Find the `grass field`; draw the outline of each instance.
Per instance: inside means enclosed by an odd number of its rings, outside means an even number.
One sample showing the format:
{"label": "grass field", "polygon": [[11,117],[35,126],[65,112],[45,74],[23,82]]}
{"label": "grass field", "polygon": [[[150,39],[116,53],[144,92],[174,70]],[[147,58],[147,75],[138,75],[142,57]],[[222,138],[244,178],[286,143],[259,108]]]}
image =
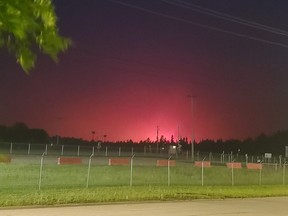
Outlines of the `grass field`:
{"label": "grass field", "polygon": [[[234,169],[232,179],[232,170],[222,166],[214,166],[210,168],[205,168],[202,176],[202,168],[194,167],[191,162],[183,161],[177,161],[176,167],[170,167],[168,172],[168,167],[156,167],[156,159],[146,158],[135,158],[131,176],[131,166],[108,166],[107,158],[93,158],[89,175],[89,186],[87,189],[88,164],[88,160],[84,158],[82,165],[56,165],[56,158],[45,158],[42,169],[41,178],[41,190],[39,190],[40,178],[40,157],[21,157],[17,156],[10,164],[0,164],[0,187],[1,193],[0,202],[0,206],[45,205],[76,203],[104,202],[121,201],[190,199],[205,198],[259,197],[266,196],[288,196],[288,186],[284,185],[286,181],[287,177],[282,168],[271,166],[264,166],[261,172],[258,170]],[[132,187],[128,186],[132,183]]]}
{"label": "grass field", "polygon": [[180,186],[135,186],[131,187],[125,186],[118,187],[114,186],[106,187],[93,187],[82,189],[76,187],[66,188],[46,188],[40,191],[36,189],[23,188],[19,189],[1,190],[0,203],[0,207],[25,206],[43,206],[52,205],[75,204],[100,203],[115,202],[121,202],[126,201],[130,202],[143,201],[155,201],[178,200],[209,199],[241,198],[263,197],[280,196],[288,196],[288,186],[280,185],[273,185],[265,186],[260,186]]}

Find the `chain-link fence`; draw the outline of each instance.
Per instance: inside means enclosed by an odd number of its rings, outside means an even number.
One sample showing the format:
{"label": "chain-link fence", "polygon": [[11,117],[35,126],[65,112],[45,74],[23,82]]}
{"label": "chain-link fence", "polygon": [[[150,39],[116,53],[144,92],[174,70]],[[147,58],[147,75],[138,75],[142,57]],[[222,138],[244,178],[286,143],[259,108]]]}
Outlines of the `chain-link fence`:
{"label": "chain-link fence", "polygon": [[75,187],[141,185],[244,185],[271,184],[286,184],[287,180],[285,159],[280,156],[276,156],[267,158],[263,155],[257,156],[228,153],[220,153],[222,154],[196,152],[194,156],[195,161],[193,161],[189,151],[180,151],[172,146],[167,146],[156,149],[154,146],[145,145],[133,146],[106,146],[98,144],[89,146],[69,145],[30,144],[12,143],[1,143],[0,148],[0,188],[10,188],[37,187],[40,189],[44,187]]}
{"label": "chain-link fence", "polygon": [[147,157],[164,158],[173,155],[174,158],[181,160],[195,160],[200,161],[204,159],[216,163],[222,163],[236,161],[234,162],[253,163],[277,163],[281,164],[285,162],[285,158],[280,155],[272,155],[268,158],[264,155],[255,155],[241,154],[239,150],[237,153],[229,152],[216,153],[208,152],[195,152],[193,158],[190,150],[181,150],[176,147],[178,146],[168,145],[159,146],[146,144],[124,145],[115,144],[91,143],[91,145],[66,145],[44,144],[15,143],[0,143],[0,154],[19,155],[41,155],[44,151],[46,155],[53,156],[73,156],[82,157],[89,156],[93,153],[94,155],[107,157],[111,156],[124,157],[128,157],[135,154],[139,157]]}

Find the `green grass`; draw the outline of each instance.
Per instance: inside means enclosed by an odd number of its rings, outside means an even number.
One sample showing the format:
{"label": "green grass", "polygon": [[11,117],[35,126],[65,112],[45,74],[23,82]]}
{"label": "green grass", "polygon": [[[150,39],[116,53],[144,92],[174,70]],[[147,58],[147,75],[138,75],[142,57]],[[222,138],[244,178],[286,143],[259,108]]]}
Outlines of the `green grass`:
{"label": "green grass", "polygon": [[126,186],[116,187],[92,187],[87,189],[71,188],[61,189],[47,188],[40,191],[35,189],[9,190],[1,190],[0,205],[1,207],[16,206],[43,206],[52,205],[75,204],[100,203],[108,202],[139,201],[156,201],[179,200],[206,199],[244,198],[259,197],[282,196],[288,196],[288,186],[278,186],[275,185],[271,186],[202,186],[151,186],[140,186],[130,187]]}
{"label": "green grass", "polygon": [[176,200],[188,200],[193,199],[262,197],[273,196],[288,196],[288,185],[282,185],[284,179],[288,183],[287,175],[283,176],[283,170],[275,167],[265,167],[261,172],[261,185],[259,185],[260,177],[260,170],[234,169],[234,186],[231,186],[232,171],[224,166],[216,166],[204,169],[204,186],[201,186],[202,182],[201,176],[201,168],[194,167],[191,163],[177,162],[177,167],[170,167],[170,186],[167,186],[168,182],[168,168],[149,165],[135,165],[133,168],[133,186],[129,188],[131,171],[129,166],[117,166],[97,165],[94,160],[91,167],[89,182],[89,187],[86,189],[88,165],[84,163],[83,165],[62,165],[60,166],[50,162],[44,163],[42,173],[41,190],[39,190],[40,169],[39,158],[37,158],[37,163],[22,163],[0,164],[0,206],[4,206],[51,205],[81,203],[95,203],[110,202],[133,201]]}
{"label": "green grass", "polygon": [[[88,169],[88,165],[67,165],[43,164],[41,188],[50,187],[60,188],[65,187],[86,187]],[[0,164],[0,189],[18,188],[27,187],[38,188],[39,182],[40,165],[30,164]],[[90,171],[89,186],[129,186],[130,182],[130,166],[103,166],[92,165]],[[133,166],[133,186],[158,185],[168,185],[168,171],[167,167],[146,166]],[[170,167],[170,185],[202,185],[202,177],[201,168],[195,167],[188,163],[178,163],[176,167]],[[217,166],[204,169],[203,180],[204,185],[232,185],[232,171],[224,166]],[[248,170],[244,169],[234,169],[234,185],[258,185],[260,180],[260,174],[259,170]],[[267,167],[262,170],[261,177],[261,184],[267,185],[282,184],[283,180],[283,173],[281,168],[277,170]],[[288,178],[285,174],[285,180]]]}

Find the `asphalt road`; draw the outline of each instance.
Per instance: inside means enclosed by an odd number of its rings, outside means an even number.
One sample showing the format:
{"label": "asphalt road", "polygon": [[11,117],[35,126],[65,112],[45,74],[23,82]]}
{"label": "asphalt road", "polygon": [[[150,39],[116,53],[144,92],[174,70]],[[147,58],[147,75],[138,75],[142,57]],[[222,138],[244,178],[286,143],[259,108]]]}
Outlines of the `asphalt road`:
{"label": "asphalt road", "polygon": [[40,208],[5,209],[0,209],[0,215],[3,216],[96,216],[155,216],[218,216],[222,215],[233,216],[288,216],[288,197],[283,197],[281,198],[268,198],[246,199],[213,200],[203,200],[187,201],[146,203],[128,204],[114,204],[96,205],[82,206],[62,207]]}

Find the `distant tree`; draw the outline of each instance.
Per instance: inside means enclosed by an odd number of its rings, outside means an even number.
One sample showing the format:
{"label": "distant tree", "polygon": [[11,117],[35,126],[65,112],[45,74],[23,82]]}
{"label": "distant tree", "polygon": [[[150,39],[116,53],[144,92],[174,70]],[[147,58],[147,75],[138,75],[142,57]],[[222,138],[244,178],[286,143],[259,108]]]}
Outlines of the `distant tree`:
{"label": "distant tree", "polygon": [[161,135],[159,143],[164,145],[164,143],[165,145],[167,141],[166,138],[162,135]]}
{"label": "distant tree", "polygon": [[144,142],[148,144],[152,144],[150,143],[152,142],[150,138],[148,137]]}
{"label": "distant tree", "polygon": [[175,136],[171,135],[170,143],[173,144],[175,143],[174,137]]}
{"label": "distant tree", "polygon": [[198,144],[200,145],[195,145],[195,151],[210,152],[216,152],[218,151],[216,150],[221,151],[219,148],[219,146],[217,146],[213,140],[212,140],[206,139],[208,140],[203,140]]}
{"label": "distant tree", "polygon": [[57,19],[52,2],[52,0],[0,0],[0,47],[6,47],[10,53],[16,56],[17,61],[27,74],[35,65],[36,58],[35,49],[37,49],[41,52],[50,56],[53,60],[57,61],[57,54],[66,50],[71,43],[70,40],[59,35],[56,23]]}
{"label": "distant tree", "polygon": [[242,142],[240,140],[234,139],[230,139],[226,141],[225,140],[225,144],[224,146],[225,152],[232,152],[232,154],[235,154],[239,151],[237,150],[241,150],[242,146]]}
{"label": "distant tree", "polygon": [[[87,145],[91,144],[91,141],[84,141],[84,140],[80,138],[68,137],[61,137],[61,144],[64,145],[81,145],[85,144]],[[58,137],[54,137],[55,142],[57,138]]]}
{"label": "distant tree", "polygon": [[273,149],[275,149],[275,152],[280,155],[285,155],[285,146],[288,146],[288,131],[278,131],[278,132],[273,135],[272,134],[271,140],[271,144]]}
{"label": "distant tree", "polygon": [[270,143],[269,145],[269,137],[263,133],[261,134],[255,138],[254,143],[254,145],[255,151],[262,154],[266,152],[270,152],[269,147]]}
{"label": "distant tree", "polygon": [[243,140],[242,145],[241,152],[246,154],[251,153],[249,154],[257,152],[257,147],[258,146],[254,145],[254,140],[251,138],[245,138],[247,139]]}
{"label": "distant tree", "polygon": [[183,137],[182,139],[181,137],[178,143],[181,145],[182,150],[188,151],[186,150],[190,149],[190,145],[188,143],[188,138],[187,137]]}
{"label": "distant tree", "polygon": [[126,143],[129,145],[133,145],[134,143],[132,139],[129,140],[128,139]]}
{"label": "distant tree", "polygon": [[47,132],[45,130],[41,129],[30,129],[29,132],[29,138],[30,142],[35,143],[47,143],[49,141],[49,137]]}
{"label": "distant tree", "polygon": [[49,141],[49,137],[47,132],[45,131],[46,130],[34,128],[36,129],[30,129],[26,124],[19,122],[18,122],[9,127],[8,126],[0,125],[0,141],[3,142],[9,142],[28,143],[26,142],[33,143],[40,143],[38,144],[46,143]]}
{"label": "distant tree", "polygon": [[10,139],[6,141],[19,142],[29,142],[29,129],[26,124],[22,123],[16,123],[9,128],[9,134],[8,139]]}
{"label": "distant tree", "polygon": [[2,142],[7,140],[7,136],[8,130],[6,126],[2,125],[0,125],[0,141],[2,141]]}

